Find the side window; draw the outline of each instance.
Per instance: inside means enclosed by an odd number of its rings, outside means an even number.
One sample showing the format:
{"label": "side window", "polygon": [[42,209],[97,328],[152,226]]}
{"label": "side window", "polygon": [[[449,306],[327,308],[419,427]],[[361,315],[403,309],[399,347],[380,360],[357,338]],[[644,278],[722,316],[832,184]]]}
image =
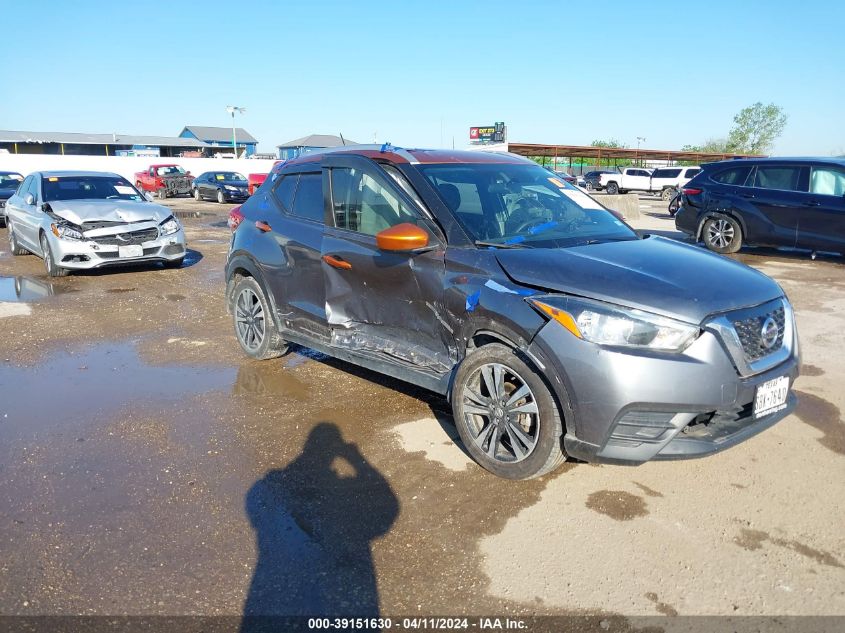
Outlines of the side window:
{"label": "side window", "polygon": [[30,182],[28,193],[31,193],[36,200],[36,203],[38,200],[38,191],[39,177],[33,176]]}
{"label": "side window", "polygon": [[300,176],[293,203],[291,210],[293,214],[303,218],[322,223],[324,222],[324,212],[322,182],[322,173],[302,173]]}
{"label": "side window", "polygon": [[286,212],[291,212],[293,204],[294,194],[299,176],[297,173],[292,175],[284,176],[279,179],[272,191],[274,197],[281,205]]}
{"label": "side window", "polygon": [[711,176],[711,179],[716,182],[729,185],[744,186],[750,169],[748,166],[739,166],[722,170]]}
{"label": "side window", "polygon": [[753,186],[758,188],[771,189],[790,191],[797,191],[806,190],[806,188],[800,186],[801,167],[797,166],[774,165],[770,166],[766,165],[757,167]]}
{"label": "side window", "polygon": [[697,175],[697,174],[701,172],[701,168],[690,168],[686,170],[685,175],[684,177],[690,179]]}
{"label": "side window", "polygon": [[394,191],[383,185],[373,177],[359,169],[349,168],[333,168],[331,172],[332,200],[335,223],[336,227],[370,235],[374,235],[387,228],[405,222],[415,222],[419,216],[402,202]]}
{"label": "side window", "polygon": [[16,195],[20,196],[21,198],[25,197],[25,196],[28,191],[30,183],[32,179],[32,176],[27,176],[19,186],[16,191]]}
{"label": "side window", "polygon": [[841,197],[845,195],[845,171],[830,167],[813,167],[810,180],[810,192],[815,194],[836,196]]}

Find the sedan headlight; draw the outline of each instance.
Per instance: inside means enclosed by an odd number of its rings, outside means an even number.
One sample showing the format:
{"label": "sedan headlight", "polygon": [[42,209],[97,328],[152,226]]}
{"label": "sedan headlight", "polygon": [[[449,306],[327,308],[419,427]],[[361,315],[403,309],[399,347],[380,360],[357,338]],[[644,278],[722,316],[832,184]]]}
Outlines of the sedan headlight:
{"label": "sedan headlight", "polygon": [[181,226],[177,219],[172,216],[170,216],[160,224],[160,234],[164,236],[172,234],[177,232],[180,230]]}
{"label": "sedan headlight", "polygon": [[636,309],[587,299],[555,295],[548,295],[527,299],[544,314],[557,321],[575,336],[600,345],[617,346],[673,352],[682,352],[700,335],[700,327]]}
{"label": "sedan headlight", "polygon": [[67,223],[51,223],[51,232],[58,238],[71,241],[82,241],[85,239],[80,227]]}
{"label": "sedan headlight", "polygon": [[238,189],[236,186],[226,185],[223,187],[227,190],[232,191],[238,191]]}

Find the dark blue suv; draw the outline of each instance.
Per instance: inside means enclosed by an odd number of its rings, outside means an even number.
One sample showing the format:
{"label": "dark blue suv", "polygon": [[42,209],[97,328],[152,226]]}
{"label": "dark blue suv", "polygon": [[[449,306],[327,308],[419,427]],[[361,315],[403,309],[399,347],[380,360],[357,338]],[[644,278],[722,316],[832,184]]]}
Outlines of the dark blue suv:
{"label": "dark blue suv", "polygon": [[703,171],[689,182],[683,190],[681,205],[676,215],[676,225],[678,229],[704,242],[709,249],[719,253],[735,253],[745,244],[800,248],[815,251],[830,251],[845,254],[845,160],[833,158],[768,158],[732,160],[703,165]]}

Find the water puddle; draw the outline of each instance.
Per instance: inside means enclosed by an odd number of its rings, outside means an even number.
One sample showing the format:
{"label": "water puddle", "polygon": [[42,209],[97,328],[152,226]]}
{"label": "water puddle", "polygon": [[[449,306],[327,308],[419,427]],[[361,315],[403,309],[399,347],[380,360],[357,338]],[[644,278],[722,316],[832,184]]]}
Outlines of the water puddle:
{"label": "water puddle", "polygon": [[0,393],[5,394],[0,401],[0,437],[16,427],[29,430],[63,428],[80,425],[101,415],[127,407],[137,410],[166,408],[168,402],[183,400],[188,396],[232,387],[237,369],[196,366],[151,366],[144,363],[131,342],[99,346],[77,352],[56,353],[47,363],[31,368],[20,368],[7,363],[0,365]]}
{"label": "water puddle", "polygon": [[20,276],[8,277],[4,276],[0,276],[0,302],[26,302],[37,301],[57,294],[61,294],[75,291],[60,286],[30,277]]}

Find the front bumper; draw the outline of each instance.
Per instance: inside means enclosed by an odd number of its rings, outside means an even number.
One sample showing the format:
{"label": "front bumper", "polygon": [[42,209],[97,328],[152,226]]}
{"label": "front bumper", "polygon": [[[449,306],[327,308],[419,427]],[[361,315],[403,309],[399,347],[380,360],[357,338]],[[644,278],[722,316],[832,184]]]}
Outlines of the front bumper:
{"label": "front bumper", "polygon": [[111,266],[160,261],[172,261],[184,258],[186,253],[186,243],[184,228],[176,232],[134,245],[140,247],[141,255],[126,256],[127,249],[116,245],[99,243],[94,240],[79,241],[63,240],[48,233],[51,249],[57,265],[63,268],[78,270],[84,270]]}
{"label": "front bumper", "polygon": [[673,354],[605,348],[577,338],[555,322],[549,322],[539,331],[528,351],[542,363],[549,365],[550,381],[564,407],[566,422],[565,448],[568,454],[583,461],[634,465],[653,459],[680,459],[704,456],[729,448],[772,426],[791,412],[798,401],[790,391],[785,408],[755,419],[753,409],[757,385],[781,376],[788,376],[790,390],[799,373],[800,361],[797,343],[791,346],[785,360],[764,372],[742,377],[716,332],[706,330],[683,354]]}
{"label": "front bumper", "polygon": [[223,190],[223,194],[226,201],[245,201],[249,198],[249,194],[247,190],[241,191],[235,191]]}

